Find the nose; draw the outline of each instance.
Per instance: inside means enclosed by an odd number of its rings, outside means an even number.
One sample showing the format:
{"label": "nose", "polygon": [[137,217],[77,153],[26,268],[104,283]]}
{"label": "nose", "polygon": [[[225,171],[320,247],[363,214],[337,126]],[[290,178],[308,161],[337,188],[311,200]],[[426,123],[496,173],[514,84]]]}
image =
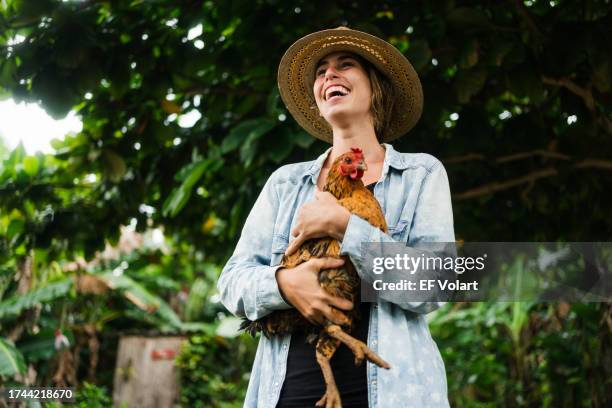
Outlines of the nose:
{"label": "nose", "polygon": [[331,65],[326,69],[325,74],[325,78],[326,80],[336,78],[338,77],[337,72]]}

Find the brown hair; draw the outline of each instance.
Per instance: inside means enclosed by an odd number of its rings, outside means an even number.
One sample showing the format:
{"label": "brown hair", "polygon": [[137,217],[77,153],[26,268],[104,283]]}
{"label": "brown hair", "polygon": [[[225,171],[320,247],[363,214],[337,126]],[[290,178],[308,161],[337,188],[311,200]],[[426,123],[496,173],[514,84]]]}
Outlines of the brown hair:
{"label": "brown hair", "polygon": [[[371,87],[371,104],[370,111],[372,115],[374,128],[376,136],[380,143],[383,139],[384,135],[388,132],[391,122],[391,118],[393,110],[395,98],[394,88],[388,78],[383,74],[371,63],[359,55],[350,53],[362,66],[368,75]],[[317,109],[316,103],[311,109]],[[308,89],[312,89],[311,85]]]}
{"label": "brown hair", "polygon": [[381,141],[391,125],[391,118],[393,110],[395,97],[394,93],[394,89],[387,77],[383,74],[368,61],[358,56],[356,56],[368,74],[370,82],[372,95],[371,100],[371,106],[370,110],[374,121],[374,127],[377,138],[379,142]]}

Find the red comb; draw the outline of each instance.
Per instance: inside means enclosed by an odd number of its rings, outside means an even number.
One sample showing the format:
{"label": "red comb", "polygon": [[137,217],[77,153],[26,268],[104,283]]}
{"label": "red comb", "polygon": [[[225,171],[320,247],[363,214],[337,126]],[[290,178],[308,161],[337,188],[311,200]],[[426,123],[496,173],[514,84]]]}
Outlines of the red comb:
{"label": "red comb", "polygon": [[359,148],[353,148],[352,146],[351,151],[354,153],[360,155],[362,155],[362,150]]}

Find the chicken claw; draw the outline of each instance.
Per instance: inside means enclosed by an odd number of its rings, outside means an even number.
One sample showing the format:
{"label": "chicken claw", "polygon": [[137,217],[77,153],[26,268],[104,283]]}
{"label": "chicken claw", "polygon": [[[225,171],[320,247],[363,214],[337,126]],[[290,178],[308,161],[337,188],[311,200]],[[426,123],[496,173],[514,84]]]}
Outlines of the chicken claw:
{"label": "chicken claw", "polygon": [[342,406],[338,390],[337,388],[332,389],[328,389],[321,399],[314,405],[319,408],[323,407],[328,408],[342,408]]}
{"label": "chicken claw", "polygon": [[344,332],[340,326],[334,324],[330,324],[325,328],[328,335],[340,341],[350,348],[355,356],[355,364],[360,366],[363,361],[364,357],[381,368],[389,369],[390,365],[367,346],[366,344]]}

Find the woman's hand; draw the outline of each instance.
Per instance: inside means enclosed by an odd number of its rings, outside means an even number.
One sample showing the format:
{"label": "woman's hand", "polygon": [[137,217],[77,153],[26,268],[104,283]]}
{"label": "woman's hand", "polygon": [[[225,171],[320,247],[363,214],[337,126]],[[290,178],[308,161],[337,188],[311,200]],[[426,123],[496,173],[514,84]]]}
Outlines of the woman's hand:
{"label": "woman's hand", "polygon": [[314,324],[323,325],[328,320],[340,325],[346,324],[346,318],[331,306],[345,310],[353,309],[353,303],[348,300],[328,294],[320,285],[318,279],[319,272],[323,269],[337,268],[345,264],[343,259],[327,257],[329,258],[313,258],[291,269],[282,268],[277,270],[276,279],[281,293],[288,303],[292,305],[307,319]]}
{"label": "woman's hand", "polygon": [[304,241],[309,239],[329,236],[338,240],[342,240],[348,224],[350,216],[350,212],[339,204],[337,200],[331,193],[322,191],[317,189],[315,192],[315,200],[304,204],[299,210],[296,221],[291,233],[295,238],[288,246],[284,255],[290,255],[298,249]]}

